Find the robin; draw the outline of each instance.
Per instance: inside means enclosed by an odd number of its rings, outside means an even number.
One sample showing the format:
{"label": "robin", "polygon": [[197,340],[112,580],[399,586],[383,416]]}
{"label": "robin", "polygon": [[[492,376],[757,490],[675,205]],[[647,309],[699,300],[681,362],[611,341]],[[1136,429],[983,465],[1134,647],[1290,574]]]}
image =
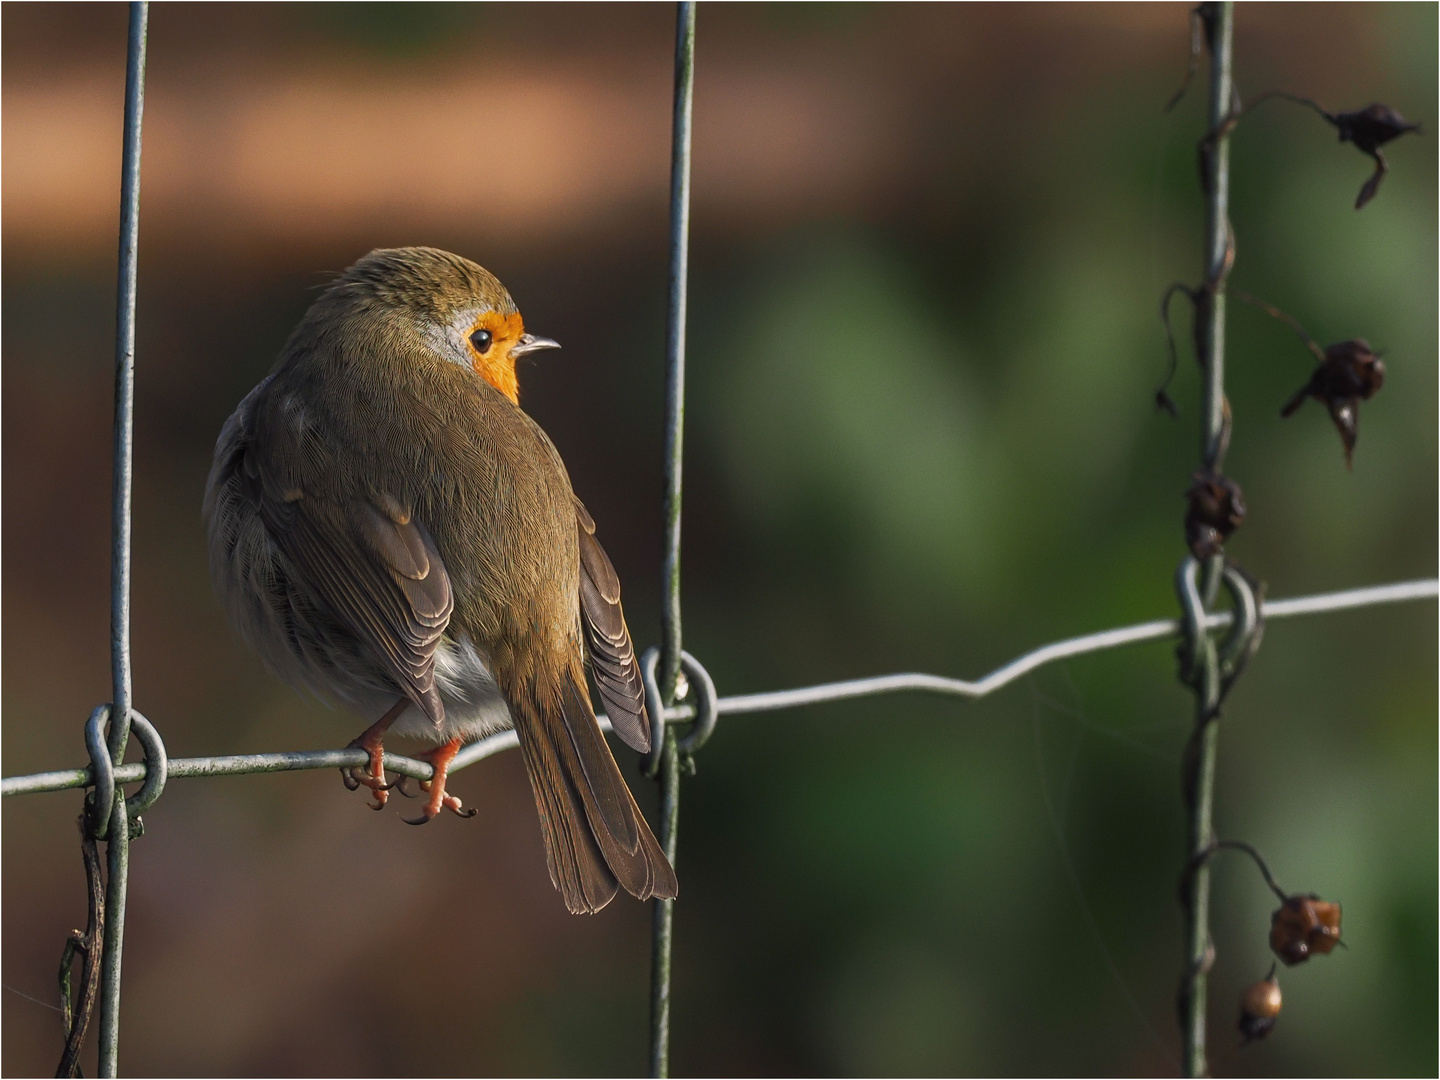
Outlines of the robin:
{"label": "robin", "polygon": [[351,788],[365,785],[379,810],[387,800],[382,741],[387,732],[436,746],[426,755],[435,770],[419,825],[447,810],[472,816],[446,789],[447,769],[463,742],[514,726],[537,805],[551,878],[572,913],[600,911],[622,886],[637,899],[675,897],[677,880],[619,772],[593,712],[586,677],[586,656],[615,731],[624,742],[643,753],[652,745],[642,681],[621,606],[619,581],[551,440],[518,405],[517,359],[558,343],[526,333],[516,305],[497,278],[470,260],[436,249],[414,247],[371,251],[321,294],[290,337],[271,373],[245,397],[220,433],[204,503],[213,584],[234,628],[280,678],[378,719],[353,743],[369,752],[369,767],[342,774]]}

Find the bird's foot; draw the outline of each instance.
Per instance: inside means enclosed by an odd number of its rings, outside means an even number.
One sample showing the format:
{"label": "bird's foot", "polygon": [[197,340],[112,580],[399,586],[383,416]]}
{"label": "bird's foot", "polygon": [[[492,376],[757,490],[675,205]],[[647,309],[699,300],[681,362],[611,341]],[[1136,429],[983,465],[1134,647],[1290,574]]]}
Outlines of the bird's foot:
{"label": "bird's foot", "polygon": [[412,819],[402,819],[413,825],[422,825],[439,815],[442,810],[449,809],[458,816],[466,818],[475,816],[479,811],[472,809],[464,809],[460,799],[445,791],[449,765],[462,745],[462,739],[456,738],[423,756],[431,763],[435,771],[433,778],[428,781],[421,781],[419,786],[430,794],[420,817]]}
{"label": "bird's foot", "polygon": [[367,803],[371,808],[378,811],[384,808],[388,799],[388,793],[394,785],[386,782],[383,765],[383,746],[378,743],[373,746],[366,746],[358,739],[348,745],[364,749],[370,754],[368,767],[354,766],[341,769],[342,780],[348,789],[355,790],[362,786],[369,788],[374,796],[374,801]]}
{"label": "bird's foot", "polygon": [[357,766],[341,769],[342,780],[347,788],[352,791],[361,786],[367,787],[374,795],[374,800],[368,804],[374,810],[382,810],[386,804],[389,792],[394,785],[386,782],[383,761],[383,737],[388,728],[409,703],[408,699],[402,698],[379,720],[349,744],[349,747],[364,749],[369,756],[368,769]]}

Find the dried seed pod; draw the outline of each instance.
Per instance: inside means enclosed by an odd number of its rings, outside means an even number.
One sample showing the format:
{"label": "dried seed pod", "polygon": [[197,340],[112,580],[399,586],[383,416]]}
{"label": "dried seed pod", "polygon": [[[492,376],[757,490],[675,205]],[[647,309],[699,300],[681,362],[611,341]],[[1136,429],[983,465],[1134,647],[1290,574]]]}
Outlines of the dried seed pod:
{"label": "dried seed pod", "polygon": [[1265,1038],[1274,1027],[1282,1006],[1282,995],[1275,977],[1274,965],[1265,979],[1248,986],[1242,997],[1238,1028],[1246,1042]]}
{"label": "dried seed pod", "polygon": [[1194,557],[1203,561],[1220,552],[1224,543],[1243,521],[1246,513],[1242,491],[1236,482],[1218,473],[1208,470],[1197,470],[1192,477],[1192,483],[1186,494],[1188,505],[1185,521],[1186,540]]}
{"label": "dried seed pod", "polygon": [[1350,141],[1360,150],[1373,158],[1376,164],[1375,171],[1363,186],[1356,200],[1355,209],[1360,209],[1374,197],[1381,181],[1388,170],[1388,164],[1381,149],[1383,145],[1408,132],[1419,132],[1420,124],[1408,122],[1398,113],[1386,106],[1376,103],[1353,113],[1322,114],[1337,128],[1341,142]]}
{"label": "dried seed pod", "polygon": [[1382,104],[1375,103],[1362,110],[1346,113],[1329,114],[1329,119],[1337,128],[1341,142],[1350,141],[1364,153],[1373,154],[1381,146],[1406,133],[1419,132],[1421,124],[1407,122],[1398,112]]}
{"label": "dried seed pod", "polygon": [[1353,450],[1358,437],[1358,403],[1372,397],[1382,388],[1385,376],[1384,364],[1365,339],[1352,339],[1331,345],[1324,350],[1325,360],[1313,371],[1308,383],[1295,393],[1282,409],[1281,417],[1287,417],[1296,411],[1306,399],[1312,397],[1326,405],[1344,446],[1347,468],[1352,466]]}
{"label": "dried seed pod", "polygon": [[1273,913],[1270,940],[1271,949],[1280,960],[1290,966],[1304,962],[1314,953],[1329,954],[1341,941],[1341,906],[1337,903],[1321,901],[1317,895],[1292,895]]}

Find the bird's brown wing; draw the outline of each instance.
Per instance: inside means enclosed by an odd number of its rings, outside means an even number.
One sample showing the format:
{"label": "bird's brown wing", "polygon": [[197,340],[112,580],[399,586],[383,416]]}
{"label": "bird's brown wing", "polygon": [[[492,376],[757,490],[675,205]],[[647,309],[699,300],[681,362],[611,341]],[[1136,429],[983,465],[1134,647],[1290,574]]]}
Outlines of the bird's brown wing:
{"label": "bird's brown wing", "polygon": [[265,526],[309,592],[365,646],[406,696],[415,702],[438,727],[445,713],[434,684],[433,654],[454,607],[450,579],[431,537],[400,505],[387,498],[383,508],[362,496],[339,502],[270,484],[256,455],[247,455],[246,471]]}
{"label": "bird's brown wing", "polygon": [[559,686],[537,678],[512,698],[516,730],[539,811],[551,878],[571,913],[590,913],[602,909],[617,893],[617,885],[639,899],[676,897],[678,887],[674,871],[637,807],[597,724],[578,659],[572,671],[559,673]]}
{"label": "bird's brown wing", "polygon": [[580,603],[592,672],[615,731],[626,744],[640,752],[648,752],[651,746],[651,728],[645,705],[643,682],[620,602],[620,584],[613,566],[594,535],[595,523],[579,500],[575,499],[580,560]]}

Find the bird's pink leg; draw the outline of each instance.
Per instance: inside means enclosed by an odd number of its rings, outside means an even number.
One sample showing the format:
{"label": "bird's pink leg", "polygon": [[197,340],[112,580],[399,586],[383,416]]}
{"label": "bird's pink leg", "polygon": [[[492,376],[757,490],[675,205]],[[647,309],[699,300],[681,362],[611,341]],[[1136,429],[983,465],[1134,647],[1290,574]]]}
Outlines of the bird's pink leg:
{"label": "bird's pink leg", "polygon": [[423,756],[431,763],[435,770],[434,777],[429,781],[422,781],[421,786],[429,791],[429,798],[423,810],[423,816],[415,819],[404,819],[408,823],[417,825],[426,823],[438,815],[442,809],[448,809],[462,817],[474,817],[478,811],[474,809],[465,810],[457,797],[448,794],[445,789],[449,766],[462,744],[461,738],[455,738]]}
{"label": "bird's pink leg", "polygon": [[389,727],[411,703],[408,698],[402,697],[378,720],[348,745],[366,750],[370,759],[368,772],[363,772],[356,767],[341,770],[343,782],[352,791],[363,784],[374,793],[375,801],[368,804],[375,810],[381,810],[385,806],[391,785],[386,784],[383,765],[383,738]]}

